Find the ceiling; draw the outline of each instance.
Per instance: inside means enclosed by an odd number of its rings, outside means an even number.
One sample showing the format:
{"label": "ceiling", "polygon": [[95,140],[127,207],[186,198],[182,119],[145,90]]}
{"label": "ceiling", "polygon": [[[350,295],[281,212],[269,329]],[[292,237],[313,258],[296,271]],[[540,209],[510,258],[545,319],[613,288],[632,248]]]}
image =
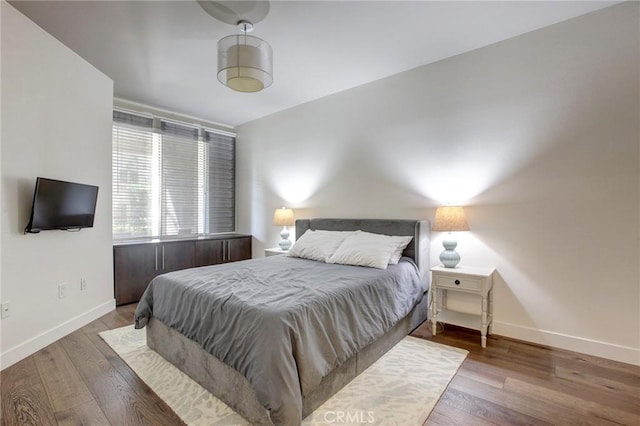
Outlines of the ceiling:
{"label": "ceiling", "polygon": [[256,93],[237,93],[219,83],[216,74],[216,44],[221,37],[237,33],[235,26],[216,21],[194,1],[9,1],[12,5],[112,79],[116,97],[227,125],[235,126],[322,97],[503,40],[614,4],[606,1],[503,1],[272,1],[267,17],[257,24],[252,34],[269,42],[274,50],[274,84],[266,90]]}

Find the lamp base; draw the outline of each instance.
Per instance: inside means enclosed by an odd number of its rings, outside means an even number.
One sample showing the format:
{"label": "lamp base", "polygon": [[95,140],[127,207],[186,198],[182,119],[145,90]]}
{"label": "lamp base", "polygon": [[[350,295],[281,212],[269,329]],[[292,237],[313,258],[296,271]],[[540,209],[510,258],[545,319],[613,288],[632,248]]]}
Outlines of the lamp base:
{"label": "lamp base", "polygon": [[460,261],[460,255],[454,250],[457,246],[457,242],[452,238],[443,240],[443,245],[445,249],[440,255],[439,258],[444,267],[449,268],[455,268]]}
{"label": "lamp base", "polygon": [[292,244],[290,240],[287,238],[289,238],[289,234],[288,230],[286,226],[284,226],[283,229],[280,234],[281,238],[281,240],[279,243],[279,248],[284,251],[288,251],[290,248]]}

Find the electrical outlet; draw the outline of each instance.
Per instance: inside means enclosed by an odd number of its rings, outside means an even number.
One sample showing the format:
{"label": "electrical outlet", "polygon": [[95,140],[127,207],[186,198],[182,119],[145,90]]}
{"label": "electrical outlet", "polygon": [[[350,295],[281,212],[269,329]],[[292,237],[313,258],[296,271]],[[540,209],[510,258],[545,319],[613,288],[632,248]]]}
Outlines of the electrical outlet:
{"label": "electrical outlet", "polygon": [[10,302],[9,301],[2,303],[0,306],[0,318],[4,319],[10,316]]}
{"label": "electrical outlet", "polygon": [[82,291],[86,290],[86,280],[85,278],[81,278],[80,281],[80,290]]}
{"label": "electrical outlet", "polygon": [[58,285],[58,297],[61,299],[66,297],[67,293],[67,285],[66,283],[62,283]]}

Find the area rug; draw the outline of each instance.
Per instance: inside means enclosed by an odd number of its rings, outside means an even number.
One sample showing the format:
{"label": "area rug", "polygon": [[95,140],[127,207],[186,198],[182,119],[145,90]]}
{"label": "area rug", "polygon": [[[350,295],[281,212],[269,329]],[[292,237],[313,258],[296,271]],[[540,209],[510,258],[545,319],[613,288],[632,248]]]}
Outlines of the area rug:
{"label": "area rug", "polygon": [[[422,425],[466,357],[467,351],[408,336],[304,420],[302,425],[309,426],[333,424],[416,425]],[[250,425],[247,421],[159,355],[146,346],[146,334],[144,330],[135,330],[132,325],[99,333],[102,338],[162,400],[188,425]]]}

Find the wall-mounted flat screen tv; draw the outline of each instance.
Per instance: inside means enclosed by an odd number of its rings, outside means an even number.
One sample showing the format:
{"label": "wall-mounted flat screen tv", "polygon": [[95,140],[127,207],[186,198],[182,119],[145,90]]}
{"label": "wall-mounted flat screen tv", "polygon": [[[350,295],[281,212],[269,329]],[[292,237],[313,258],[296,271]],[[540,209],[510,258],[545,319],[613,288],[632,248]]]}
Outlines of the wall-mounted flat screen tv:
{"label": "wall-mounted flat screen tv", "polygon": [[82,228],[93,227],[98,191],[98,187],[84,184],[63,181],[38,177],[36,183],[30,219],[24,233],[37,233],[43,230],[78,230]]}

